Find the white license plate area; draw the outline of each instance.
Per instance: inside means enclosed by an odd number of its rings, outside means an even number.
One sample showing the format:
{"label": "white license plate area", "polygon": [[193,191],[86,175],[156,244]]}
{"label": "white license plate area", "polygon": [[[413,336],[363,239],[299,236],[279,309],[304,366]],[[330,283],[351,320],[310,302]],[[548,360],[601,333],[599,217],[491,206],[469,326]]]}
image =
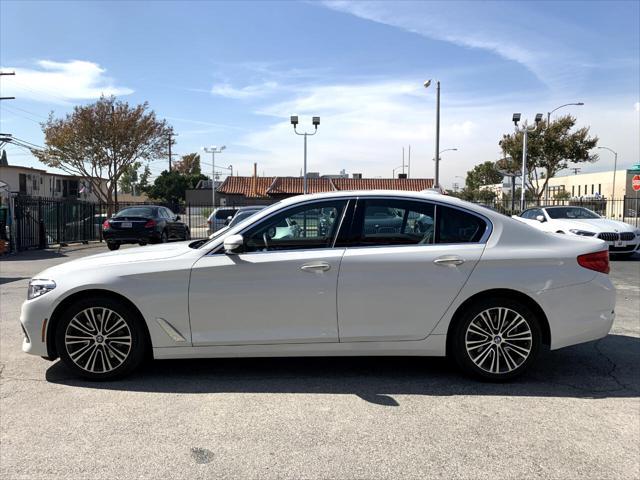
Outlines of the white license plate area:
{"label": "white license plate area", "polygon": [[132,228],[132,222],[122,222],[121,224],[121,228]]}
{"label": "white license plate area", "polygon": [[624,246],[623,243],[623,241],[619,240],[615,242],[615,245],[616,247],[620,247]]}

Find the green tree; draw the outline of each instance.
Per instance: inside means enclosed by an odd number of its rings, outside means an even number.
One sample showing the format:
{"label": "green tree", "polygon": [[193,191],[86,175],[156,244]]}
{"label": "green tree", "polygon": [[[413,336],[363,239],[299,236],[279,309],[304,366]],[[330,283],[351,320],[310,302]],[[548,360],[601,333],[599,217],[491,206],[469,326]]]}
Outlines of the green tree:
{"label": "green tree", "polygon": [[140,176],[139,180],[138,185],[141,190],[142,191],[146,189],[149,185],[149,180],[151,173],[150,169],[148,164],[146,164],[142,174]]}
{"label": "green tree", "polygon": [[[597,146],[598,138],[589,136],[589,128],[585,127],[572,131],[576,124],[576,119],[570,115],[559,118],[548,125],[543,120],[535,131],[528,134],[527,162],[527,189],[531,191],[535,198],[540,199],[544,193],[549,180],[562,170],[568,168],[570,164],[577,164],[587,162],[594,162],[598,160],[598,155],[589,152]],[[502,139],[499,144],[504,154],[516,159],[522,159],[523,129],[518,129],[515,133],[503,135]]]}
{"label": "green tree", "polygon": [[[155,113],[149,108],[147,103],[131,106],[126,102],[103,96],[95,103],[73,107],[73,111],[62,118],[57,118],[51,113],[48,120],[41,125],[45,138],[45,148],[41,150],[34,150],[33,154],[42,162],[51,167],[58,168],[70,174],[82,177],[89,183],[99,200],[111,204],[114,200],[114,192],[121,177],[135,162],[146,161],[167,155],[167,137],[170,130],[165,120],[157,120]],[[109,182],[102,182],[100,178],[106,178]]]}
{"label": "green tree", "polygon": [[129,194],[133,192],[134,188],[134,185],[138,183],[138,170],[142,164],[141,162],[135,162],[124,169],[119,181],[119,188],[121,192]]}
{"label": "green tree", "polygon": [[175,163],[174,168],[176,171],[182,174],[201,174],[200,155],[197,153],[190,153],[181,157],[181,160]]}
{"label": "green tree", "polygon": [[467,172],[465,183],[466,188],[472,191],[478,191],[480,186],[485,185],[490,185],[498,183],[502,181],[504,175],[499,172],[496,168],[494,162],[488,161],[477,165],[471,170]]}
{"label": "green tree", "polygon": [[173,170],[169,172],[165,170],[155,179],[154,183],[145,189],[150,198],[160,200],[169,203],[177,203],[185,200],[186,190],[194,188],[200,180],[205,180],[208,178],[201,174],[191,174],[185,175]]}

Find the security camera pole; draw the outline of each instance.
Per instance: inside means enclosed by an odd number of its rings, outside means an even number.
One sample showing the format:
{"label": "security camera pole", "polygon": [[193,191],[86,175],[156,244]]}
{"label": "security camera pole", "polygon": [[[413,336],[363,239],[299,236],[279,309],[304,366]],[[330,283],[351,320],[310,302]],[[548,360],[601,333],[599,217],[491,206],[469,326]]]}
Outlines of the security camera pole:
{"label": "security camera pole", "polygon": [[205,147],[204,146],[202,150],[207,153],[211,153],[212,157],[212,208],[215,209],[215,153],[223,153],[221,152],[227,148],[224,145],[218,148],[217,146]]}
{"label": "security camera pole", "polygon": [[[535,123],[533,127],[528,127],[527,123],[525,120],[523,131],[523,142],[522,165],[521,199],[520,206],[522,212],[525,208],[525,195],[526,173],[527,148],[528,134],[535,131],[543,116],[540,112],[535,117]],[[517,131],[518,123],[521,117],[521,113],[514,113],[512,119]]]}
{"label": "security camera pole", "polygon": [[308,132],[301,133],[297,131],[298,116],[291,116],[290,121],[294,128],[294,132],[298,135],[304,136],[304,166],[303,170],[304,174],[303,181],[303,194],[308,194],[307,181],[307,136],[312,136],[316,134],[318,126],[320,123],[320,117],[316,116],[312,117],[312,123],[314,127],[314,133],[306,133]]}

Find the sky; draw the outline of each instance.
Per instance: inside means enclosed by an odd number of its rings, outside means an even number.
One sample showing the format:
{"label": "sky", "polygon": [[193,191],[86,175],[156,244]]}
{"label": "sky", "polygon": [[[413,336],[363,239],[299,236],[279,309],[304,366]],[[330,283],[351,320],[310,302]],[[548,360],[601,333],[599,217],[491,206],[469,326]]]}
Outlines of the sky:
{"label": "sky", "polygon": [[[640,1],[444,2],[434,1],[196,2],[145,1],[39,2],[0,0],[0,70],[17,74],[0,77],[0,96],[16,96],[16,100],[0,100],[0,131],[42,146],[44,138],[39,124],[52,112],[61,117],[78,104],[91,103],[102,95],[113,95],[132,104],[147,102],[160,118],[167,119],[177,134],[174,152],[184,154],[201,150],[204,145],[226,145],[226,150],[216,157],[216,165],[232,165],[236,174],[251,175],[255,161],[260,175],[300,176],[303,160],[303,138],[295,135],[288,116],[298,114],[301,130],[313,131],[311,116],[322,117],[317,135],[308,138],[308,170],[323,174],[362,173],[369,177],[390,177],[411,146],[411,177],[434,177],[435,88],[422,86],[425,80],[441,81],[441,149],[458,148],[442,154],[441,179],[442,185],[463,184],[466,172],[476,164],[500,158],[499,139],[513,130],[512,114],[519,111],[526,120],[566,103],[582,102],[586,105],[565,107],[552,115],[571,114],[601,140],[599,144],[617,150],[619,169],[640,162]],[[43,168],[27,150],[11,145],[7,150],[9,163]],[[613,169],[613,155],[602,149],[600,161],[582,167],[584,172]],[[167,158],[154,160],[149,166],[155,176],[168,167]],[[209,155],[202,159],[204,171],[211,171]]]}

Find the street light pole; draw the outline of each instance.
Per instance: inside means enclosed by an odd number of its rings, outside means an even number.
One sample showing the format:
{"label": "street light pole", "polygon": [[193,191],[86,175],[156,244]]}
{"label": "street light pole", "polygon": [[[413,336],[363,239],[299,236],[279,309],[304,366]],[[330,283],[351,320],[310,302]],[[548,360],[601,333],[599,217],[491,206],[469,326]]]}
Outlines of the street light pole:
{"label": "street light pole", "polygon": [[[547,112],[547,118],[546,129],[548,129],[550,125],[550,117],[552,113],[562,108],[569,106],[582,106],[585,104],[582,102],[576,102],[574,103],[569,103],[561,105],[557,107],[549,112]],[[548,195],[549,191],[548,179],[547,181],[547,185],[545,189],[545,203],[548,199]]]}
{"label": "street light pole", "polygon": [[223,153],[221,152],[227,148],[224,145],[219,148],[215,146],[207,147],[203,147],[203,151],[207,153],[211,153],[212,157],[212,208],[215,209],[216,194],[215,193],[216,188],[215,187],[215,153]]}
{"label": "street light pole", "polygon": [[[528,134],[537,130],[538,125],[542,119],[543,115],[539,112],[535,117],[535,123],[532,129],[530,128],[525,120],[523,131],[523,140],[522,163],[522,170],[521,195],[520,208],[522,212],[525,208],[525,196],[526,174],[527,164],[526,166],[527,156],[527,148]],[[521,113],[514,113],[512,119],[515,125],[517,131],[519,121],[521,117]]]}
{"label": "street light pole", "polygon": [[[435,145],[435,169],[434,188],[439,188],[439,153],[440,131],[440,81],[436,81],[436,122]],[[431,85],[431,80],[424,81],[424,87],[427,88]]]}
{"label": "street light pole", "polygon": [[608,147],[600,146],[596,147],[599,149],[604,149],[609,151],[613,153],[614,155],[614,165],[613,178],[612,191],[611,198],[614,199],[615,197],[615,187],[616,179],[617,161],[618,153],[612,149]]}
{"label": "street light pole", "polygon": [[317,132],[318,126],[320,123],[320,117],[316,116],[312,117],[312,124],[314,127],[313,133],[305,132],[301,133],[297,131],[298,116],[291,116],[290,121],[294,128],[294,132],[298,135],[304,136],[304,148],[303,179],[303,194],[308,194],[307,175],[307,136],[314,136]]}

